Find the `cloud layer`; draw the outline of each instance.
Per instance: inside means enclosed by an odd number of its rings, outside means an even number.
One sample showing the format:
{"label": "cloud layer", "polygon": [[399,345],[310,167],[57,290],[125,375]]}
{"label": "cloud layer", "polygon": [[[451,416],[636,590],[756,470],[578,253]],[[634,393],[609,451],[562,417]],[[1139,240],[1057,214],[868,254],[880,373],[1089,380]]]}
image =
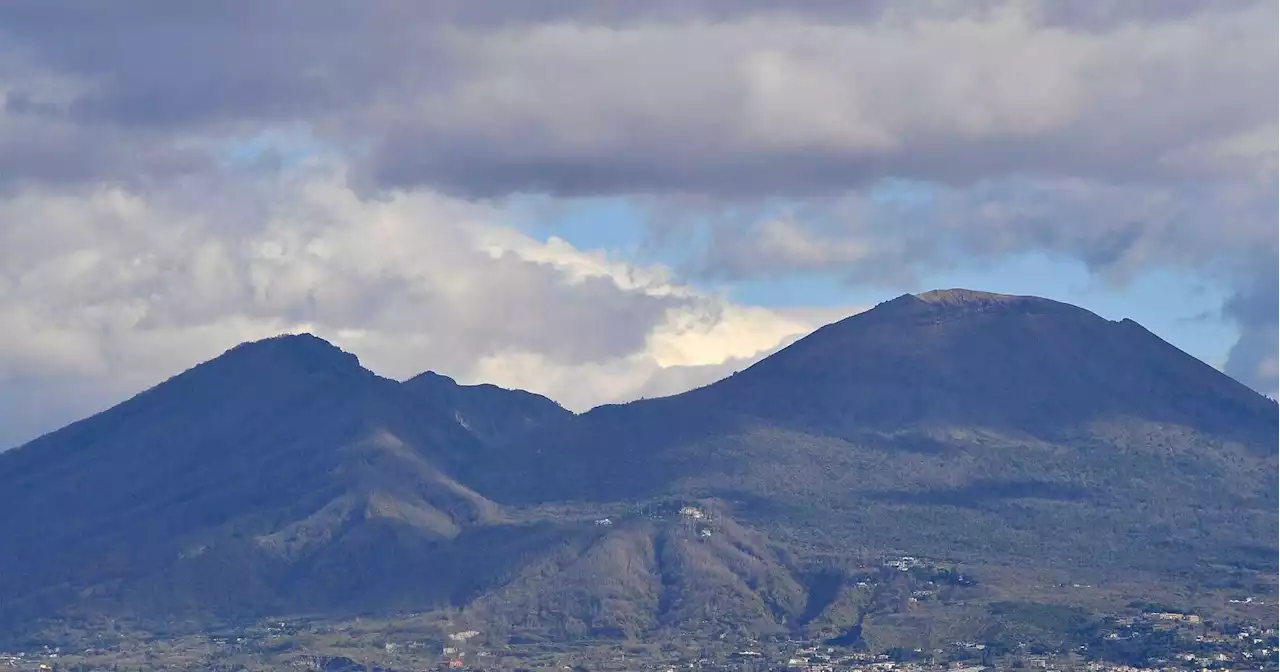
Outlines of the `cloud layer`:
{"label": "cloud layer", "polygon": [[[81,411],[152,384],[239,342],[287,331],[311,330],[359,354],[368,367],[402,379],[428,366],[471,380],[481,379],[548,393],[577,411],[606,400],[633,398],[657,388],[679,392],[661,381],[678,375],[681,386],[710,382],[725,362],[749,361],[780,342],[817,327],[828,314],[791,315],[737,306],[674,282],[662,268],[637,267],[578,250],[560,240],[538,241],[503,225],[504,210],[425,192],[364,201],[349,188],[338,166],[317,165],[254,181],[206,182],[149,196],[100,185],[65,194],[33,189],[0,203],[0,221],[28,223],[0,228],[0,318],[11,337],[0,350],[0,381],[52,386],[86,395],[63,402]],[[4,421],[11,436],[61,414],[27,407],[44,405],[39,390]]]}
{"label": "cloud layer", "polygon": [[138,3],[70,7],[62,3],[11,3],[0,11],[0,25],[9,26],[11,68],[23,76],[7,93],[6,120],[71,142],[87,125],[160,146],[149,156],[108,146],[93,163],[134,175],[143,162],[170,170],[184,162],[174,137],[304,120],[323,138],[346,148],[370,189],[429,186],[475,196],[542,190],[564,195],[671,191],[725,195],[837,193],[885,176],[959,183],[1023,173],[1122,180],[1256,176],[1275,169],[1274,3],[1094,3],[1074,12],[1057,3],[907,3],[794,3],[698,3],[681,12],[677,3],[484,3],[306,3],[286,11],[241,1],[201,7]]}
{"label": "cloud layer", "polygon": [[[0,394],[11,400],[10,440],[63,419],[109,401],[241,339],[309,326],[348,345],[385,374],[406,375],[428,366],[547,391],[573,406],[682,389],[739,366],[836,314],[791,314],[739,305],[689,287],[689,277],[729,281],[806,272],[837,273],[856,283],[905,289],[919,270],[1037,250],[1076,259],[1117,284],[1152,267],[1183,269],[1234,289],[1222,315],[1241,329],[1226,370],[1265,393],[1276,391],[1277,125],[1276,4],[1263,2],[981,0],[599,2],[583,0],[257,3],[83,3],[20,0],[0,5],[0,320],[11,336],[0,350]],[[506,196],[532,194],[629,198],[652,207],[654,240],[692,251],[689,269],[643,267],[562,241],[538,242],[514,231]]]}

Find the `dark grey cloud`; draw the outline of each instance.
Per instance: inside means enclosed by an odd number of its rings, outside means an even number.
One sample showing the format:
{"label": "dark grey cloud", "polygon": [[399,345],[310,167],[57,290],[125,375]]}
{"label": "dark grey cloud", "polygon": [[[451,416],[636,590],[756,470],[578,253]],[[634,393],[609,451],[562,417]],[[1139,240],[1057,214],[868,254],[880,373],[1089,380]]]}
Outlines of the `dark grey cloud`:
{"label": "dark grey cloud", "polygon": [[701,221],[712,241],[690,269],[713,278],[744,279],[760,272],[839,271],[858,283],[913,283],[912,272],[945,268],[952,262],[995,261],[1010,254],[1043,251],[1081,260],[1095,273],[1121,280],[1150,266],[1195,269],[1236,286],[1263,274],[1277,247],[1277,193],[1275,185],[1184,182],[1168,184],[1118,184],[1095,180],[1005,178],[959,187],[926,182],[885,183],[837,197],[735,207],[730,215],[721,215],[724,206],[711,200],[691,205],[683,220],[686,234]]}
{"label": "dark grey cloud", "polygon": [[[184,4],[153,1],[119,3],[18,1],[0,6],[0,27],[9,39],[5,51],[56,71],[95,79],[100,88],[79,100],[87,101],[141,99],[148,88],[161,109],[137,120],[168,120],[215,111],[236,110],[238,117],[300,110],[305,104],[333,104],[340,91],[324,87],[325,77],[308,77],[308,68],[343,68],[339,74],[358,75],[396,67],[385,59],[397,46],[374,39],[379,32],[396,25],[397,14],[389,3],[377,11],[365,11],[359,3],[323,2],[301,4],[244,2]],[[186,108],[168,107],[183,102],[168,99],[170,94],[196,94]],[[201,110],[194,105],[208,101],[220,101]],[[359,53],[356,46],[368,47],[367,55]],[[365,89],[357,88],[349,96],[356,97]],[[251,92],[260,101],[240,96]],[[102,105],[99,110],[125,109]]]}
{"label": "dark grey cloud", "polygon": [[[358,0],[317,0],[307,3],[265,3],[237,0],[201,5],[176,4],[162,0],[137,0],[127,3],[102,3],[85,0],[46,2],[39,0],[13,0],[5,4],[0,17],[14,33],[48,33],[68,27],[100,27],[114,31],[143,23],[180,28],[198,22],[216,30],[228,27],[252,30],[257,26],[275,30],[289,28],[305,33],[320,28],[339,33],[371,25],[402,28],[411,23],[447,24],[468,27],[517,27],[532,23],[563,22],[620,27],[645,22],[725,21],[758,16],[769,18],[796,16],[831,22],[858,23],[894,18],[901,20],[924,17],[947,19],[984,17],[1011,4],[1003,0],[655,0],[639,3],[622,0],[535,0],[483,2],[464,0],[389,0],[372,7]],[[1062,3],[1051,0],[1028,0],[1019,4],[1038,24],[1076,28],[1114,29],[1130,22],[1145,23],[1183,19],[1200,13],[1234,11],[1254,0],[1093,0],[1087,3]]]}
{"label": "dark grey cloud", "polygon": [[206,173],[214,167],[215,161],[207,152],[174,146],[110,129],[93,129],[67,124],[31,123],[11,119],[0,122],[0,193],[27,183],[84,183],[106,181],[142,188],[156,179],[169,179],[186,174]]}
{"label": "dark grey cloud", "polygon": [[[713,193],[735,198],[763,191],[792,194],[835,193],[888,175],[959,182],[1017,173],[1139,179],[1251,169],[1190,158],[1274,125],[1276,80],[1275,61],[1257,57],[1274,46],[1275,5],[1262,2],[780,2],[593,2],[562,0],[502,3],[437,2],[189,3],[12,2],[0,6],[1,59],[66,80],[55,101],[37,79],[9,88],[10,116],[52,109],[106,132],[135,132],[138,145],[166,143],[151,133],[226,135],[255,124],[302,122],[350,153],[362,184],[370,189],[434,187],[477,197],[534,191],[564,195],[671,192]],[[89,171],[45,168],[42,176],[71,179]]]}
{"label": "dark grey cloud", "polygon": [[1280,310],[1280,270],[1275,253],[1257,261],[1258,269],[1252,283],[1239,288],[1223,307],[1224,314],[1240,326],[1242,335],[1230,350],[1224,369],[1226,373],[1275,399],[1280,397],[1277,391],[1277,359],[1280,354],[1280,332],[1277,315]]}
{"label": "dark grey cloud", "polygon": [[1224,12],[1237,10],[1250,0],[1233,0],[1091,0],[1087,2],[1059,2],[1048,0],[1036,3],[1038,18],[1047,25],[1062,26],[1076,29],[1107,30],[1128,24],[1183,20],[1196,15],[1211,12]]}

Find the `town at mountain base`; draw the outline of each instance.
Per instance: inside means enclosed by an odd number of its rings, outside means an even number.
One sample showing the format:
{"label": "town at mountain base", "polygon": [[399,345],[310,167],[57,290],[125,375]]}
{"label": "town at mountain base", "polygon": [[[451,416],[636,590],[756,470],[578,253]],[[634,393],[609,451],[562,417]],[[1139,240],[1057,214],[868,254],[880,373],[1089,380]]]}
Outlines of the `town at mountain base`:
{"label": "town at mountain base", "polygon": [[1128,320],[1116,322],[1050,299],[948,290],[903,296],[824,328],[728,379],[679,395],[570,413],[542,396],[488,386],[465,386],[430,372],[403,383],[376,376],[349,354],[312,335],[285,336],[239,346],[106,411],[0,455],[0,631],[18,637],[44,618],[129,619],[139,623],[218,623],[288,614],[341,619],[357,614],[444,613],[495,641],[637,640],[663,633],[833,639],[880,652],[914,642],[1015,637],[1008,605],[1042,604],[1049,576],[1097,609],[1160,595],[1190,610],[1225,606],[1226,592],[1254,590],[1277,566],[1277,406]]}

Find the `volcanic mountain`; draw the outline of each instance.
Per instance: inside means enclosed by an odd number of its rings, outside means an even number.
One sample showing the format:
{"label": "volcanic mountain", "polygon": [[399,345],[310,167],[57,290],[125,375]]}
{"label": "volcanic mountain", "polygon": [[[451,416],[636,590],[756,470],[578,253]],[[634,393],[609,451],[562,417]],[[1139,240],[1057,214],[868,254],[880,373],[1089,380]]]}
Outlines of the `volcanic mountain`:
{"label": "volcanic mountain", "polygon": [[[0,455],[0,597],[7,610],[39,613],[96,597],[167,610],[178,605],[221,608],[346,604],[384,594],[414,595],[399,582],[425,552],[504,519],[501,508],[448,475],[506,425],[526,423],[558,405],[528,393],[460,387],[449,381],[398,383],[366,371],[355,357],[314,336],[300,334],[241,345],[107,411]],[[474,422],[484,433],[472,433],[463,418],[480,408],[489,415]],[[448,585],[419,586],[422,591],[448,591]]]}
{"label": "volcanic mountain", "polygon": [[[370,611],[465,607],[490,624],[507,622],[526,631],[542,629],[561,636],[632,634],[702,616],[696,606],[705,594],[723,618],[745,618],[767,626],[783,606],[800,613],[804,591],[786,552],[720,510],[698,530],[682,524],[671,503],[663,516],[628,516],[629,507],[593,507],[569,514],[503,507],[454,477],[484,464],[490,447],[571,414],[543,396],[487,385],[465,386],[430,371],[400,384],[362,368],[357,358],[312,335],[292,335],[243,344],[106,411],[0,455],[0,641],[19,624],[50,616],[111,614],[158,622],[176,617],[206,619],[306,612],[342,616]],[[617,527],[598,524],[600,514],[617,517]],[[585,594],[606,596],[610,609]],[[538,619],[556,609],[554,623]],[[619,571],[636,573],[619,583]]]}
{"label": "volcanic mountain", "polygon": [[1083,309],[1051,300],[953,289],[902,296],[819,330],[730,378],[680,395],[599,408],[565,421],[549,423],[517,445],[494,448],[506,469],[469,472],[463,477],[481,492],[507,502],[638,499],[659,495],[712,496],[743,502],[743,512],[776,531],[835,552],[854,546],[968,557],[1151,567],[1241,561],[1274,562],[1273,541],[1277,506],[1277,406],[1274,402],[1177,349],[1131,320],[1109,321]]}
{"label": "volcanic mountain", "polygon": [[[561,634],[634,634],[651,628],[707,620],[699,604],[714,604],[719,615],[772,628],[816,618],[824,608],[812,582],[814,558],[893,552],[970,562],[1129,568],[1179,574],[1222,564],[1274,569],[1277,514],[1277,406],[1128,320],[1112,322],[1079,308],[1045,299],[948,290],[903,296],[822,329],[728,379],[679,395],[569,413],[545,397],[488,386],[463,386],[433,372],[399,383],[362,369],[356,357],[312,336],[288,336],[242,345],[104,412],[0,455],[0,621],[67,612],[241,614],[460,606],[512,627],[547,626]],[[712,515],[692,526],[674,512],[691,501]]]}

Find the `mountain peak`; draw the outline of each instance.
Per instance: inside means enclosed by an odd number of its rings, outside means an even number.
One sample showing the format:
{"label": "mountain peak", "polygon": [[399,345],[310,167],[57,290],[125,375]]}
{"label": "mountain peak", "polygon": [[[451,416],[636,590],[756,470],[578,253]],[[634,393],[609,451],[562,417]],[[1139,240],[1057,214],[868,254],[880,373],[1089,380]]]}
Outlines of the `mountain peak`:
{"label": "mountain peak", "polygon": [[1010,295],[960,288],[952,288],[950,289],[936,289],[915,295],[916,298],[927,303],[949,305],[1004,303],[1035,298],[1022,296]]}
{"label": "mountain peak", "polygon": [[988,313],[1011,314],[1054,314],[1098,317],[1086,310],[1072,305],[1036,296],[1003,294],[962,288],[936,289],[916,294],[904,294],[879,306],[867,314],[888,315],[908,315],[931,320],[955,318]]}
{"label": "mountain peak", "polygon": [[460,386],[454,378],[434,371],[428,370],[409,379],[404,383],[420,386],[432,385],[451,388]]}
{"label": "mountain peak", "polygon": [[208,363],[230,362],[278,366],[282,364],[300,365],[309,370],[361,368],[357,355],[345,351],[326,340],[310,333],[292,334],[283,334],[238,345]]}
{"label": "mountain peak", "polygon": [[[1113,322],[1077,306],[1044,298],[1001,294],[956,288],[904,295],[819,330],[737,375],[710,387],[700,395],[728,395],[735,407],[791,424],[820,423],[827,433],[854,432],[870,427],[978,426],[1047,436],[1067,429],[1128,416],[1175,424],[1208,434],[1258,436],[1274,432],[1274,406],[1247,388],[1155,336],[1132,321]],[[778,399],[804,395],[805,403],[785,406]]]}
{"label": "mountain peak", "polygon": [[967,310],[980,311],[1007,310],[1018,312],[1066,311],[1080,313],[1089,313],[1084,309],[1068,304],[1041,297],[1026,295],[1014,295],[960,288],[937,289],[909,296],[938,310]]}
{"label": "mountain peak", "polygon": [[277,351],[300,351],[306,349],[317,352],[324,351],[333,351],[342,352],[340,348],[328,341],[309,332],[285,333],[253,341],[248,341],[233,347],[231,351],[255,349],[273,349]]}
{"label": "mountain peak", "polygon": [[401,383],[402,387],[418,398],[435,408],[449,411],[457,422],[481,440],[491,442],[554,419],[568,417],[573,415],[548,398],[522,390],[509,390],[490,384],[468,385],[460,384],[451,377],[431,371],[427,371]]}

